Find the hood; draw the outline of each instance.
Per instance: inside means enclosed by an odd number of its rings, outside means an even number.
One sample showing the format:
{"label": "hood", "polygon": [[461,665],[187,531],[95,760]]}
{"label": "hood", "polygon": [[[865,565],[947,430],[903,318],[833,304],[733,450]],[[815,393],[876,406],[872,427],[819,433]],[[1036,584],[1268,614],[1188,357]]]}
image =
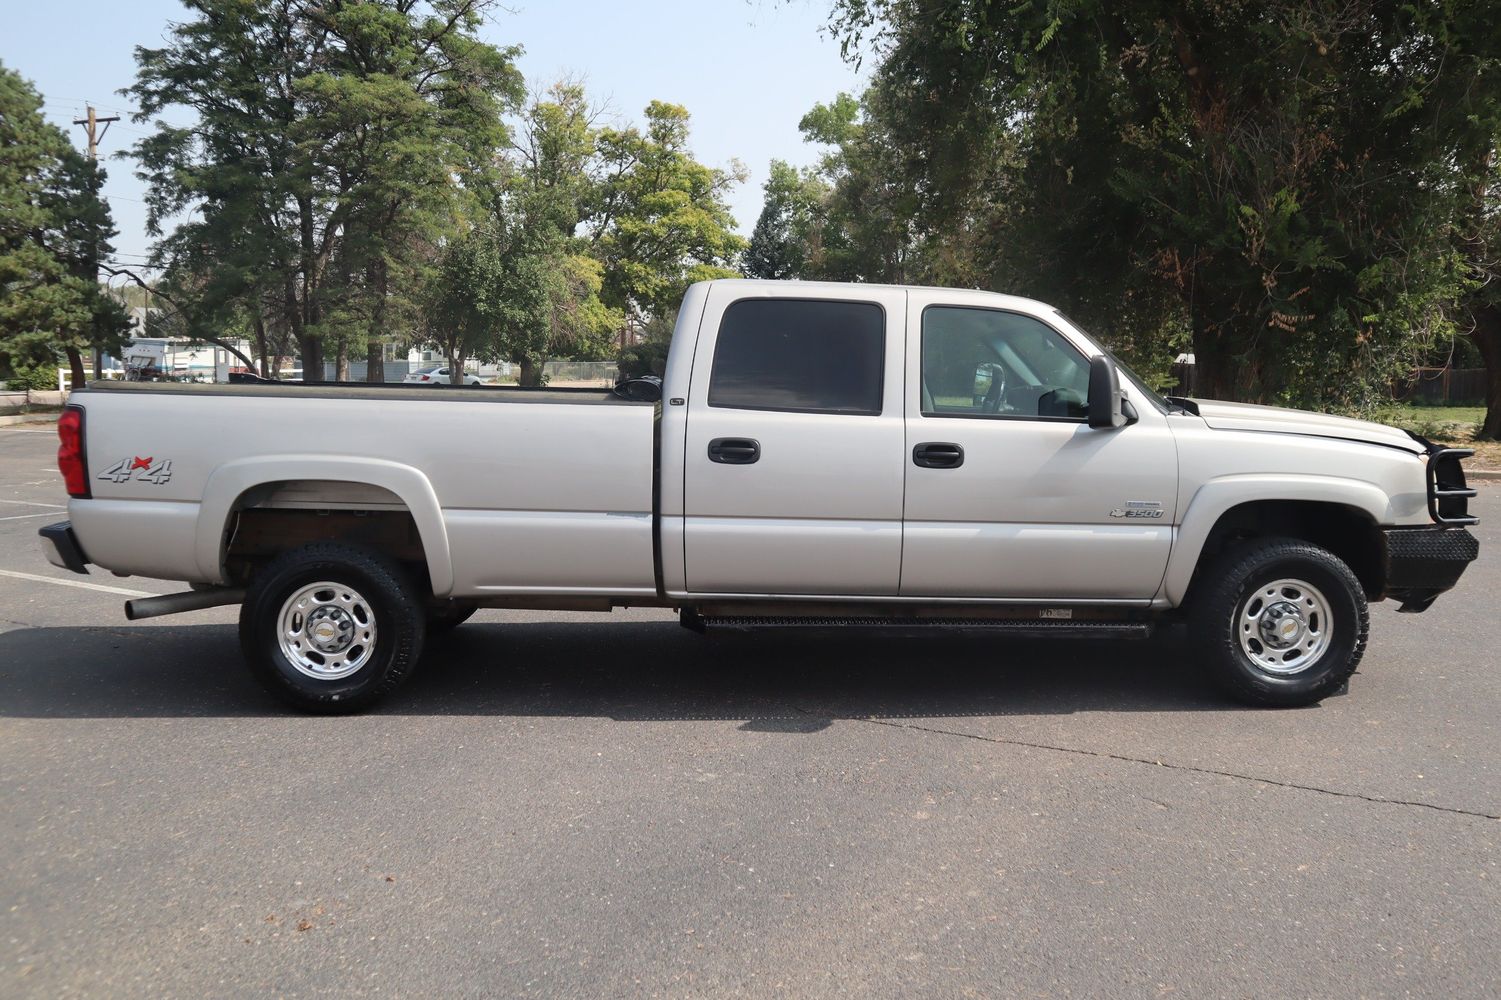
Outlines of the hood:
{"label": "hood", "polygon": [[1382,424],[1326,414],[1261,405],[1201,400],[1195,400],[1199,415],[1211,428],[1222,429],[1287,433],[1347,440],[1393,447],[1419,454],[1425,451],[1424,447],[1401,429]]}

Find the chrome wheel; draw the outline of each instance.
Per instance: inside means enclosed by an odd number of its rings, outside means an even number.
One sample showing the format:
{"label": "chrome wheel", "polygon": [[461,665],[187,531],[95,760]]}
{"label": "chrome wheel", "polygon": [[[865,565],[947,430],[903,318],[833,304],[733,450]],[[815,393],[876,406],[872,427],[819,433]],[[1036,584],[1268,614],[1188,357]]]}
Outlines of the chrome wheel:
{"label": "chrome wheel", "polygon": [[1257,587],[1242,602],[1234,617],[1232,624],[1243,652],[1256,666],[1270,673],[1287,676],[1300,673],[1312,667],[1328,651],[1333,635],[1333,622],[1329,604],[1321,592],[1306,582],[1293,579],[1281,579]]}
{"label": "chrome wheel", "polygon": [[331,582],[320,582],[301,587],[285,601],[278,617],[280,649],[292,666],[302,674],[320,680],[337,680],[355,673],[370,660],[377,640],[375,615],[371,604],[357,591],[347,585]]}

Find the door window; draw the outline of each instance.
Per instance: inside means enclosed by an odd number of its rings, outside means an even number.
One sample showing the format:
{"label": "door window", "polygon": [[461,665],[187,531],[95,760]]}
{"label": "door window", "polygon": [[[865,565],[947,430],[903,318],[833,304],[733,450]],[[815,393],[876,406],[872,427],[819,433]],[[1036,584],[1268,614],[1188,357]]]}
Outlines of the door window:
{"label": "door window", "polygon": [[884,310],[874,303],[780,299],[744,299],[726,308],[716,342],[708,398],[710,407],[863,415],[879,415],[882,407],[882,377],[884,361]]}
{"label": "door window", "polygon": [[922,411],[925,416],[970,416],[1081,421],[1087,418],[1088,362],[1064,337],[1042,322],[1027,315],[996,310],[961,307],[935,306],[924,309],[922,324]]}

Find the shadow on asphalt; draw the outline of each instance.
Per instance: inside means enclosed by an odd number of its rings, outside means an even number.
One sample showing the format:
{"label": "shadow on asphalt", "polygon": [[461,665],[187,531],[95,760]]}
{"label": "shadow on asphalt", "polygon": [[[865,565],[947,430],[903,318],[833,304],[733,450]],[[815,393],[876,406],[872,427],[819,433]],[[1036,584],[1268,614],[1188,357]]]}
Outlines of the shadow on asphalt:
{"label": "shadow on asphalt", "polygon": [[[739,720],[747,732],[816,733],[838,717],[902,718],[1065,714],[1095,711],[1239,711],[1201,679],[1180,636],[1108,642],[1069,639],[1043,641],[987,636],[884,637],[857,633],[804,636],[770,633],[698,635],[671,623],[472,624],[430,641],[418,674],[376,712],[397,715],[480,715],[601,717],[624,721]],[[254,684],[241,662],[235,629],[221,624],[177,627],[37,628],[0,633],[0,716],[25,718],[234,717],[288,713]]]}

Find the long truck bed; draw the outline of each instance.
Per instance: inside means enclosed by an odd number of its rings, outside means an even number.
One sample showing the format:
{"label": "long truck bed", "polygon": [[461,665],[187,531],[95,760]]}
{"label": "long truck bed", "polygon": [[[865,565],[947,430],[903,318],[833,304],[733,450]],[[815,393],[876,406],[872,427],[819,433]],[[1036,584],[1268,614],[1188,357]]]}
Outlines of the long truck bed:
{"label": "long truck bed", "polygon": [[[84,411],[92,498],[72,501],[70,512],[91,560],[122,573],[201,583],[222,583],[226,547],[239,510],[301,506],[323,510],[409,510],[421,537],[435,596],[477,596],[513,593],[646,598],[657,594],[653,547],[654,404],[623,400],[606,391],[312,384],[211,386],[187,384],[102,382],[71,397]],[[308,483],[364,484],[309,490]],[[290,491],[277,485],[293,479],[303,485]]]}

